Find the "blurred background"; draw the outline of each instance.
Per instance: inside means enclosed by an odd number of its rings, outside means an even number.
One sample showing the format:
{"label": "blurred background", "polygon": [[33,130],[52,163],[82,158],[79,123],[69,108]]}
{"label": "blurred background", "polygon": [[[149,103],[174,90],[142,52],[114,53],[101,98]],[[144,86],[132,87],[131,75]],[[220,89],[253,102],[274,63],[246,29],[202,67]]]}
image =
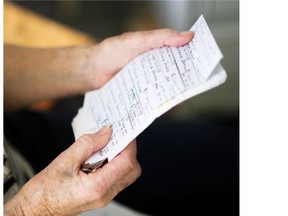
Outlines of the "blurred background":
{"label": "blurred background", "polygon": [[[159,118],[188,119],[213,119],[219,121],[225,121],[238,127],[239,111],[239,1],[234,0],[226,1],[221,1],[215,0],[213,1],[7,1],[4,3],[11,3],[18,8],[16,11],[5,6],[4,11],[4,38],[5,42],[36,46],[50,46],[93,43],[96,41],[100,41],[107,37],[113,36],[128,31],[146,30],[160,28],[173,28],[181,31],[190,29],[199,16],[203,14],[224,56],[221,63],[227,73],[228,77],[227,81],[222,85],[214,89],[210,90],[182,103]],[[62,109],[74,106],[76,109],[82,105],[81,97],[60,101],[53,105]],[[37,23],[37,18],[30,15],[34,13],[42,19],[44,23]],[[44,42],[39,40],[39,38],[45,38]]]}
{"label": "blurred background", "polygon": [[[77,45],[96,43],[108,37],[118,35],[128,31],[150,30],[160,28],[173,28],[180,31],[189,30],[201,14],[203,14],[224,56],[221,63],[228,75],[227,81],[222,85],[189,99],[175,107],[157,119],[161,121],[169,119],[192,122],[202,121],[226,123],[239,132],[239,1],[234,0],[194,1],[12,1],[4,1],[4,42],[9,43],[37,47],[51,47]],[[239,173],[238,166],[239,142],[231,143],[226,147],[220,139],[221,145],[214,139],[209,148],[203,146],[204,152],[194,151],[187,156],[195,161],[190,166],[195,180],[192,186],[196,191],[188,202],[194,203],[193,211],[199,211],[199,215],[205,210],[215,213],[216,207],[221,215],[238,215],[238,186]],[[162,185],[150,184],[148,179],[148,187],[144,190],[148,198],[143,202],[135,202],[136,197],[141,200],[142,196],[134,196],[132,192],[143,184],[147,187],[147,182],[143,181],[153,170],[155,160],[151,160],[153,164],[149,165],[144,160],[140,162],[143,169],[148,166],[146,177],[143,172],[141,180],[118,195],[118,199],[132,195],[129,199],[131,206],[149,201],[154,202],[151,198],[155,195],[155,191]],[[30,109],[57,109],[76,113],[83,103],[83,94],[75,97],[62,99],[58,101],[45,101],[36,104]],[[193,137],[193,133],[187,132],[187,140]],[[205,185],[200,195],[198,185]],[[222,167],[226,175],[216,171]],[[212,145],[220,147],[217,152]],[[202,170],[207,172],[207,180]],[[202,132],[192,130],[198,135]],[[213,171],[208,173],[207,167]],[[150,126],[146,131],[153,130]],[[155,134],[163,133],[156,130]],[[218,153],[222,158],[217,158]],[[182,159],[176,165],[180,162],[185,163]],[[201,164],[196,162],[202,160]],[[209,137],[205,132],[204,136]],[[230,172],[225,171],[226,167]],[[148,189],[151,189],[151,196]]]}

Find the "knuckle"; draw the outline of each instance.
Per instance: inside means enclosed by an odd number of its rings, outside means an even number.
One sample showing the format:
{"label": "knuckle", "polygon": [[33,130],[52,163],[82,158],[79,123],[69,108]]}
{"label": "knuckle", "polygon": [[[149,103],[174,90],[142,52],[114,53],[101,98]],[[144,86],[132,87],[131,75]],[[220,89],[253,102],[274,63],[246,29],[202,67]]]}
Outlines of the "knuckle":
{"label": "knuckle", "polygon": [[141,176],[140,175],[142,174],[142,169],[139,163],[137,163],[137,168],[136,166],[137,174],[137,178]]}
{"label": "knuckle", "polygon": [[126,40],[130,38],[133,34],[133,32],[126,32],[124,33],[123,33],[120,35],[119,36],[120,39]]}
{"label": "knuckle", "polygon": [[93,142],[92,136],[89,134],[83,134],[85,135],[81,135],[81,136],[78,140],[78,142],[84,143],[88,144]]}
{"label": "knuckle", "polygon": [[130,159],[132,160],[127,160],[127,164],[126,164],[129,170],[131,170],[128,172],[133,172],[135,176],[135,180],[136,179],[142,174],[142,169],[140,165],[136,159]]}

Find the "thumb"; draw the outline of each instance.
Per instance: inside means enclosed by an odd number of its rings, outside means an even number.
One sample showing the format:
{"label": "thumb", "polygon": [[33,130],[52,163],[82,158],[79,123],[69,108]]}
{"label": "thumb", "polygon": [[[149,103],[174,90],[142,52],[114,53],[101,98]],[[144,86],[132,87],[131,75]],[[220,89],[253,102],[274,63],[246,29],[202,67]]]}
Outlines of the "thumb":
{"label": "thumb", "polygon": [[65,158],[68,160],[74,160],[70,162],[72,163],[73,169],[77,169],[82,163],[84,161],[94,153],[104,147],[109,141],[111,139],[112,131],[109,125],[104,125],[98,132],[91,134],[87,134],[83,135],[76,140],[66,151]]}

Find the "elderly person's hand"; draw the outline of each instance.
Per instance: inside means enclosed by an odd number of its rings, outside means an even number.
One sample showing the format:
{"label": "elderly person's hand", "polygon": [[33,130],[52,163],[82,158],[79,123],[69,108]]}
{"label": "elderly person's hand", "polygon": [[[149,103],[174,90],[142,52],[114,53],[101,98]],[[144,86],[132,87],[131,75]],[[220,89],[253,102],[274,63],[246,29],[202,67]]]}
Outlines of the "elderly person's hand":
{"label": "elderly person's hand", "polygon": [[189,42],[193,36],[193,32],[180,32],[169,29],[161,29],[157,30],[133,32],[125,33],[119,36],[108,38],[98,44],[83,46],[52,48],[31,48],[8,45],[4,46],[4,84],[5,111],[10,110],[17,110],[36,102],[43,100],[54,99],[82,94],[88,91],[96,89],[102,86],[130,61],[139,55],[152,49],[164,46],[180,46]]}
{"label": "elderly person's hand", "polygon": [[[139,55],[152,49],[164,46],[180,46],[189,42],[193,36],[193,32],[179,32],[169,29],[161,29],[157,30],[128,33],[106,39],[100,43],[95,45],[53,48],[31,48],[15,46],[6,44],[4,48],[4,103],[5,111],[15,111],[42,100],[55,99],[82,94],[90,90],[100,88],[130,61]],[[74,215],[84,211],[105,206],[122,190],[131,184],[139,177],[141,170],[136,158],[136,140],[129,144],[121,153],[108,163],[93,173],[87,174],[81,170],[81,164],[95,152],[104,147],[111,137],[111,131],[106,127],[94,134],[86,135],[81,137],[69,148],[57,157],[50,165],[24,185],[18,193],[4,205],[5,215]]]}
{"label": "elderly person's hand", "polygon": [[103,41],[96,46],[92,48],[91,59],[95,59],[90,63],[91,69],[90,73],[91,75],[91,86],[95,85],[94,88],[99,88],[104,84],[114,75],[130,61],[139,55],[143,53],[152,49],[161,47],[166,46],[179,46],[183,45],[191,41],[194,33],[189,31],[185,32],[180,32],[170,29],[160,29],[158,30],[147,31],[131,32],[125,33],[119,36],[108,38]]}
{"label": "elderly person's hand", "polygon": [[134,182],[141,175],[141,169],[136,159],[136,142],[135,140],[126,147],[121,153],[108,163],[94,172],[87,174],[80,170],[81,163],[86,159],[94,152],[99,150],[108,142],[111,137],[111,129],[108,127],[104,127],[96,133],[82,136],[65,151],[61,154],[46,168],[35,176],[10,200],[5,205],[4,211],[5,215],[37,215],[41,216],[50,215],[74,215],[87,210],[104,207],[122,190]]}

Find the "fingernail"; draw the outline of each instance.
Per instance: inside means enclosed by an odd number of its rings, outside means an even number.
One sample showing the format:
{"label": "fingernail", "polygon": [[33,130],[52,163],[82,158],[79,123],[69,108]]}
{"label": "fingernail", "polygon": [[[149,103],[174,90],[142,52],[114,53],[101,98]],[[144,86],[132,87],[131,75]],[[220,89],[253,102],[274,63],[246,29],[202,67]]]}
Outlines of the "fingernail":
{"label": "fingernail", "polygon": [[108,131],[109,133],[111,129],[110,125],[104,125],[99,131],[99,135],[104,135],[108,133]]}
{"label": "fingernail", "polygon": [[189,31],[185,31],[183,32],[179,32],[179,35],[183,36],[188,35],[194,32]]}

